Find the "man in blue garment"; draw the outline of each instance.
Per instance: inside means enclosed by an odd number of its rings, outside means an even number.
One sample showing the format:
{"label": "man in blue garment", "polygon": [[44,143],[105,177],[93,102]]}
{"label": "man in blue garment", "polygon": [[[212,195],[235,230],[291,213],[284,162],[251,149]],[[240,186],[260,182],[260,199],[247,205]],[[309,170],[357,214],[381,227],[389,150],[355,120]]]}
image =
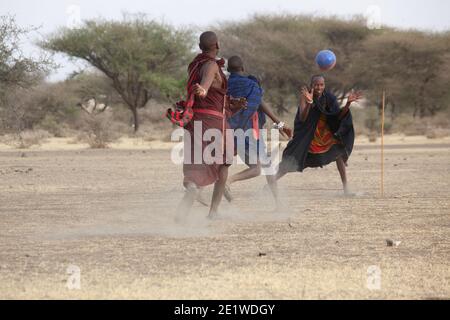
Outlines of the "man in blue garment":
{"label": "man in blue garment", "polygon": [[[266,115],[275,123],[274,127],[280,129],[281,134],[291,139],[292,134],[292,130],[284,125],[276,116],[268,105],[263,100],[263,90],[258,81],[254,76],[244,76],[244,64],[242,59],[238,56],[233,56],[228,61],[228,71],[231,73],[228,81],[228,95],[236,97],[245,97],[247,100],[247,108],[238,112],[229,119],[230,128],[237,130],[242,129],[245,133],[245,146],[238,146],[244,141],[236,141],[235,145],[239,156],[249,168],[238,173],[229,178],[224,195],[228,202],[232,200],[230,185],[236,182],[250,179],[261,175],[262,167],[271,166],[267,156],[266,146],[262,137],[259,131],[264,127],[266,120]],[[269,186],[276,199],[276,194],[275,177],[272,175],[266,175]]]}

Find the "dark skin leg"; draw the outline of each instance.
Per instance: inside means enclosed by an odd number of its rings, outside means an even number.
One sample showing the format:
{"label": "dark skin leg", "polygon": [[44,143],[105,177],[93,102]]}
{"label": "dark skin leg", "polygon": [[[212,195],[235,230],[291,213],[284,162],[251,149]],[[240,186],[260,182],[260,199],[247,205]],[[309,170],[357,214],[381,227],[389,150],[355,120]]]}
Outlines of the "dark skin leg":
{"label": "dark skin leg", "polygon": [[[261,175],[261,164],[259,163],[256,165],[249,165],[249,168],[238,173],[234,175],[229,179],[229,184],[231,185],[233,183],[240,181],[251,179],[257,177]],[[277,179],[275,175],[267,175],[266,178],[269,187],[273,195],[276,202],[277,208],[279,207],[278,196],[277,183]]]}
{"label": "dark skin leg", "polygon": [[343,184],[344,192],[347,195],[351,195],[351,193],[348,187],[348,185],[346,173],[346,164],[341,156],[340,158],[338,158],[336,162],[339,173]]}
{"label": "dark skin leg", "polygon": [[219,170],[219,180],[215,183],[214,188],[209,216],[207,217],[211,218],[215,218],[217,216],[218,212],[218,208],[222,199],[225,190],[225,186],[227,181],[228,175],[228,167],[226,166],[221,166]]}
{"label": "dark skin leg", "polygon": [[280,179],[285,176],[288,172],[284,171],[283,169],[279,168],[276,174],[271,176],[267,176],[268,185],[274,197],[276,204],[276,206],[277,210],[281,210],[283,208],[279,200],[278,185],[277,183],[279,179]]}
{"label": "dark skin leg", "polygon": [[236,182],[251,179],[257,177],[262,174],[261,173],[261,168],[260,164],[256,164],[258,165],[251,165],[246,169],[234,175],[229,179],[229,183],[230,185]]}
{"label": "dark skin leg", "polygon": [[277,181],[279,180],[287,174],[287,172],[283,170],[280,167],[276,175],[275,176],[275,180]]}
{"label": "dark skin leg", "polygon": [[208,201],[207,200],[203,198],[203,193],[202,195],[203,188],[199,188],[199,190],[197,194],[196,200],[202,205],[206,207],[210,206],[209,205]]}
{"label": "dark skin leg", "polygon": [[281,203],[279,201],[278,187],[277,182],[278,178],[276,177],[279,175],[267,175],[266,178],[268,185],[271,191],[276,203],[276,210],[278,210],[282,209]]}
{"label": "dark skin leg", "polygon": [[190,184],[186,186],[186,188],[185,195],[179,204],[177,208],[177,214],[175,218],[175,222],[180,222],[184,221],[187,217],[192,207],[194,202],[197,197],[199,190],[194,184]]}

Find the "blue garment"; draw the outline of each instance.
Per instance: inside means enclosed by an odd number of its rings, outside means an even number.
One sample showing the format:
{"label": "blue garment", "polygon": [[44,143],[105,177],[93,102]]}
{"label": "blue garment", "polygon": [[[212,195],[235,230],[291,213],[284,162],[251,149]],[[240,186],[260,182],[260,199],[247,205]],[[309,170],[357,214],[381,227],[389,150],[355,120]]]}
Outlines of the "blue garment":
{"label": "blue garment", "polygon": [[[234,97],[243,97],[247,99],[247,108],[239,111],[228,120],[231,128],[234,129],[241,129],[245,131],[253,129],[253,122],[252,116],[256,113],[258,113],[258,126],[261,130],[264,126],[266,121],[266,115],[260,108],[261,103],[262,103],[263,91],[257,79],[252,76],[243,76],[237,73],[231,73],[228,82],[228,90],[227,94]],[[270,161],[267,160],[267,154],[265,142],[261,138],[256,140],[252,134],[245,137],[244,148],[239,148],[239,142],[235,136],[235,145],[236,151],[240,158],[248,165],[254,165],[259,161],[270,165]]]}
{"label": "blue garment", "polygon": [[237,73],[231,73],[228,82],[228,92],[227,94],[233,97],[243,97],[247,99],[247,109],[244,109],[238,112],[228,120],[231,128],[234,129],[241,129],[246,130],[253,128],[252,117],[255,112],[258,112],[259,120],[259,128],[262,129],[266,121],[265,113],[259,110],[262,100],[263,94],[263,90],[255,77],[251,76],[246,77]]}

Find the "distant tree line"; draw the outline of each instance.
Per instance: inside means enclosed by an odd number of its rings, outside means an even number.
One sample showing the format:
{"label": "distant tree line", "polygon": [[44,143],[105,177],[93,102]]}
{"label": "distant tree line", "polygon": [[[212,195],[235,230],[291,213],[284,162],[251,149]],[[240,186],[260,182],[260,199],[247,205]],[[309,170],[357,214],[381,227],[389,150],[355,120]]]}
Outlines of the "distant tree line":
{"label": "distant tree line", "polygon": [[294,96],[300,85],[309,83],[310,76],[320,72],[314,63],[314,58],[318,51],[325,49],[332,49],[337,54],[338,64],[334,70],[326,74],[328,86],[341,98],[352,88],[365,90],[369,104],[380,106],[383,89],[387,91],[389,108],[392,118],[401,113],[407,113],[415,117],[426,117],[450,106],[450,33],[429,33],[412,30],[406,31],[385,27],[378,29],[369,29],[364,19],[340,20],[336,18],[320,18],[308,16],[280,15],[260,15],[246,21],[225,23],[218,28],[224,49],[222,53],[226,56],[237,54],[245,59],[249,71],[259,77],[267,90],[267,96],[280,113],[292,107]]}
{"label": "distant tree line", "polygon": [[[18,130],[31,129],[36,122],[63,122],[65,116],[73,114],[71,107],[83,100],[93,98],[109,105],[117,103],[126,107],[133,119],[134,131],[139,129],[139,110],[148,107],[151,98],[170,104],[184,94],[187,66],[197,50],[197,30],[176,28],[147,18],[143,15],[132,15],[119,21],[89,20],[76,29],[62,28],[37,44],[47,53],[37,58],[25,57],[19,45],[20,39],[32,30],[18,27],[13,17],[0,16],[0,127]],[[369,29],[364,19],[356,17],[350,20],[293,15],[257,15],[244,21],[223,23],[216,27],[222,46],[221,55],[227,58],[238,54],[245,60],[246,71],[260,78],[266,92],[266,98],[280,114],[292,111],[296,107],[299,87],[308,83],[311,76],[320,72],[314,62],[315,54],[322,49],[332,49],[339,59],[336,68],[326,74],[328,88],[343,100],[350,89],[363,89],[369,106],[380,107],[382,90],[386,90],[389,114],[393,120],[402,113],[419,118],[435,115],[439,111],[450,109],[450,33],[432,33],[383,27],[379,29]],[[73,59],[83,60],[98,71],[75,74],[59,84],[47,84],[42,80],[55,67],[48,55],[52,53],[62,53]]]}

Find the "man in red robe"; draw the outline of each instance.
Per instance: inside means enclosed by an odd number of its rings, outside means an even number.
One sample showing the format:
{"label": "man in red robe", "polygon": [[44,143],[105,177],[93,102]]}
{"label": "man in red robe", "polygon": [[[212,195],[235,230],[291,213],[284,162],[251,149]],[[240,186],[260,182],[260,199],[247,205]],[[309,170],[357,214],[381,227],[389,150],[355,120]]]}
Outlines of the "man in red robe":
{"label": "man in red robe", "polygon": [[[246,99],[227,99],[227,80],[221,68],[224,64],[224,59],[218,60],[216,58],[219,51],[219,44],[217,36],[214,32],[209,31],[201,34],[199,47],[202,51],[189,66],[189,75],[188,94],[193,98],[193,116],[191,120],[185,127],[185,161],[183,166],[185,194],[178,208],[177,220],[185,218],[198,195],[200,188],[214,184],[214,188],[209,215],[209,219],[217,216],[218,207],[223,196],[228,175],[228,168],[233,162],[234,149],[233,142],[225,139],[225,131],[230,128],[226,118],[233,112],[246,106]],[[220,153],[219,157],[221,161],[211,162],[203,158],[203,152],[213,142],[203,141],[205,132],[212,129],[220,130],[222,134],[221,150],[214,150]],[[202,152],[200,164],[197,160],[195,153]],[[186,146],[190,147],[190,152],[186,151]],[[198,130],[199,124],[201,124],[201,130]],[[219,158],[216,153],[214,159]]]}

